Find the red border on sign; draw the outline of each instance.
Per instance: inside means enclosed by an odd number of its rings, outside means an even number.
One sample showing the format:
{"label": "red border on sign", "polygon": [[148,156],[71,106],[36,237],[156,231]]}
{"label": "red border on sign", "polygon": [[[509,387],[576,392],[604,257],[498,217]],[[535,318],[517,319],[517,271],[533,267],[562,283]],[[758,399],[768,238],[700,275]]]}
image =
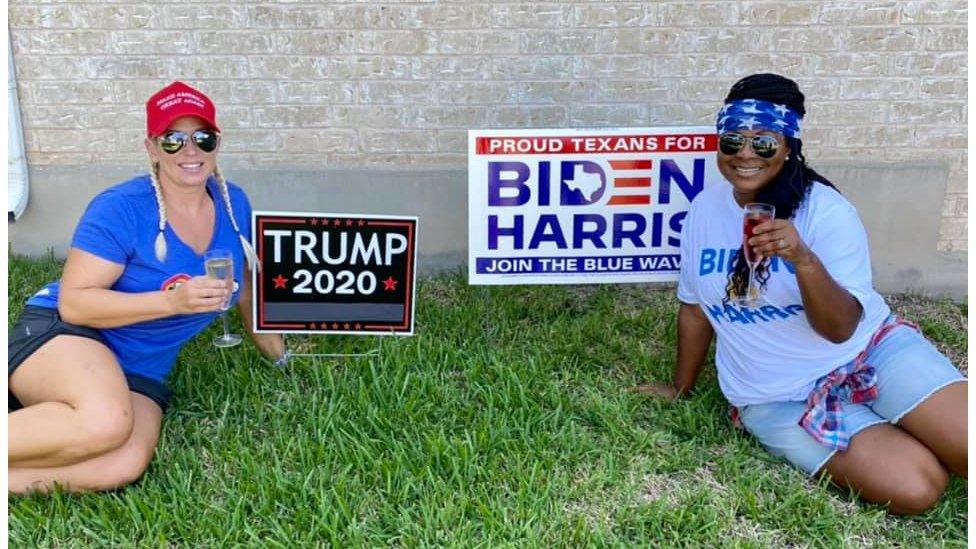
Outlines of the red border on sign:
{"label": "red border on sign", "polygon": [[516,155],[603,154],[668,153],[697,153],[717,151],[717,133],[690,133],[688,134],[649,134],[615,135],[557,136],[546,135],[530,136],[481,136],[476,138],[474,152],[478,155]]}

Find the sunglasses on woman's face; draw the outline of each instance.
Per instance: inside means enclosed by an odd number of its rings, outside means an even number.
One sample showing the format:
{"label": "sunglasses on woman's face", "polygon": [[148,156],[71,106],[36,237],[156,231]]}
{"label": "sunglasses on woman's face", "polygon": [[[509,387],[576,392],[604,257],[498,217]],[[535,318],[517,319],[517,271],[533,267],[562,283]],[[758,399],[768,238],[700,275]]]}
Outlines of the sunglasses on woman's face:
{"label": "sunglasses on woman's face", "polygon": [[719,148],[722,153],[726,155],[735,155],[749,142],[753,151],[758,157],[766,159],[772,158],[776,153],[779,147],[779,143],[775,137],[770,135],[757,135],[749,138],[737,133],[726,133],[719,136]]}
{"label": "sunglasses on woman's face", "polygon": [[198,149],[206,153],[211,153],[217,148],[219,141],[219,134],[211,130],[206,130],[203,129],[194,131],[191,135],[181,131],[169,131],[157,138],[160,148],[165,152],[169,154],[174,154],[182,150],[189,140],[191,139]]}

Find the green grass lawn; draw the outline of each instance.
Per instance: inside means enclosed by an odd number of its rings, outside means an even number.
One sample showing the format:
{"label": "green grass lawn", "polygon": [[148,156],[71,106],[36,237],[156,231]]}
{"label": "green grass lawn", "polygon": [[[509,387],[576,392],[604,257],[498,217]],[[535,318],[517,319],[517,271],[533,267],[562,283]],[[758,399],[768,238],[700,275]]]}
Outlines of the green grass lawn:
{"label": "green grass lawn", "polygon": [[[294,343],[317,352],[361,352],[381,344],[380,358],[294,363],[279,371],[260,359],[251,343],[222,353],[209,346],[218,325],[186,347],[170,380],[176,395],[153,463],[140,483],[115,493],[8,498],[10,547],[92,546],[400,546],[514,547],[638,546],[966,546],[967,484],[955,478],[939,505],[924,516],[906,519],[887,516],[883,508],[856,503],[850,494],[811,481],[765,453],[757,443],[731,427],[710,361],[694,398],[674,404],[653,401],[627,391],[640,381],[669,379],[674,357],[676,301],[673,290],[634,285],[501,287],[469,287],[460,273],[421,280],[418,289],[416,336],[407,338],[323,337]],[[966,305],[899,297],[936,341],[959,358],[966,355]],[[58,262],[9,260],[10,320],[15,318],[28,294],[59,274]]]}

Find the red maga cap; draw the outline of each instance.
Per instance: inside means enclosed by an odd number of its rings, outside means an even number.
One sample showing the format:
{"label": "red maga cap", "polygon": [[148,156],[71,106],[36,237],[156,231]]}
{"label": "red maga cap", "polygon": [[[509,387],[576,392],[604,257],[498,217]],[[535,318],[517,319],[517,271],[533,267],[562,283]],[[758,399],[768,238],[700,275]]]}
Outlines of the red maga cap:
{"label": "red maga cap", "polygon": [[214,103],[203,93],[180,81],[174,81],[154,94],[146,103],[147,136],[154,137],[161,135],[175,119],[186,116],[193,116],[202,119],[219,132],[219,128],[216,123],[216,115]]}

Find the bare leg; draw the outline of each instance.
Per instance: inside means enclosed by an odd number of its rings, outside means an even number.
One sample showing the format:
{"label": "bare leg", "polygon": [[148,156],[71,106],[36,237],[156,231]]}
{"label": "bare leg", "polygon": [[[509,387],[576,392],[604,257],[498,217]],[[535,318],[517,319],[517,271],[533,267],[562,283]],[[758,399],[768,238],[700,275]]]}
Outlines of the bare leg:
{"label": "bare leg", "polygon": [[115,489],[135,481],[141,476],[153,456],[160,432],[162,413],[159,407],[150,399],[138,393],[130,393],[135,425],[128,440],[120,447],[95,458],[68,466],[45,468],[20,468],[10,467],[8,471],[9,492],[19,493],[51,491],[56,483],[71,491],[85,491]]}
{"label": "bare leg", "polygon": [[935,504],[944,491],[948,482],[948,475],[936,456],[919,441],[901,429],[889,424],[879,424],[865,429],[853,437],[847,452],[835,454],[822,469],[820,473],[827,473],[837,486],[855,489],[863,500],[874,503],[890,503],[889,511],[894,514],[916,514],[924,512]]}
{"label": "bare leg", "polygon": [[952,473],[964,478],[968,478],[968,420],[967,413],[968,407],[967,382],[957,382],[942,388],[933,394],[900,420],[898,425],[929,448]]}
{"label": "bare leg", "polygon": [[8,415],[8,463],[10,467],[47,467],[67,465],[88,459],[119,447],[129,438],[133,423],[131,403],[127,383],[114,355],[105,345],[89,338],[61,335],[49,341],[22,363],[9,378],[9,388],[26,407]]}

